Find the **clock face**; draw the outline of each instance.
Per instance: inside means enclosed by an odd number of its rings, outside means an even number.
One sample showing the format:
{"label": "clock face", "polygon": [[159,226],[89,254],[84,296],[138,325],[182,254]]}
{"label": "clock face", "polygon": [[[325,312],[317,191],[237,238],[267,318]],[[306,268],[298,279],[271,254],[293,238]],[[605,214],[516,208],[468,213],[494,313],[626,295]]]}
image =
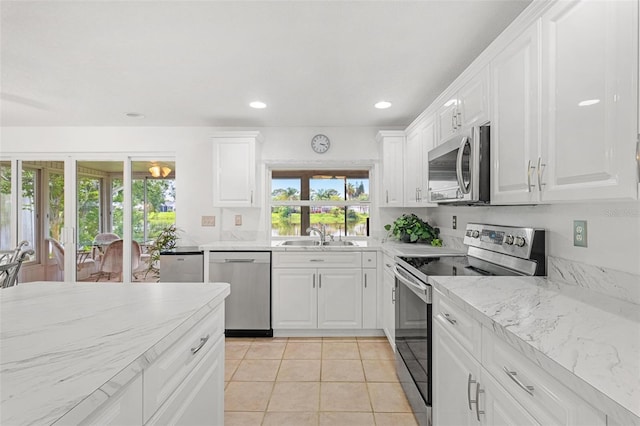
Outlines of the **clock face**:
{"label": "clock face", "polygon": [[312,138],[311,142],[311,146],[313,150],[317,153],[324,153],[329,150],[330,145],[330,141],[328,137],[322,134],[318,134]]}

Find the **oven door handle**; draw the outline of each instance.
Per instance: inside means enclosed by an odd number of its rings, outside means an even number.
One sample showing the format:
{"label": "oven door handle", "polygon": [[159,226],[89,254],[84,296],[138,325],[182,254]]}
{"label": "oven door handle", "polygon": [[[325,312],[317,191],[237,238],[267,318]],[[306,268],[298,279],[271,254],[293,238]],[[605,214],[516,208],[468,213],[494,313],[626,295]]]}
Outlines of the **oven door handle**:
{"label": "oven door handle", "polygon": [[424,285],[418,282],[414,282],[409,279],[401,274],[397,265],[394,265],[393,271],[396,278],[400,281],[406,285],[416,293],[421,299],[427,303],[431,303],[431,294],[429,286]]}

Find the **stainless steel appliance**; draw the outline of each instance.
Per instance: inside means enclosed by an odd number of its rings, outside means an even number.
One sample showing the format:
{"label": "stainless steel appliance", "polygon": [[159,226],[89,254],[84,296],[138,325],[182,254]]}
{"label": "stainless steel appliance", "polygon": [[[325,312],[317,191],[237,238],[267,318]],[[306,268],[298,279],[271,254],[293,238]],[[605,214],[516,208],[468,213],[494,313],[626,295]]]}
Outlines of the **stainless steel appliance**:
{"label": "stainless steel appliance", "polygon": [[467,132],[457,135],[428,152],[428,197],[430,203],[487,204],[490,200],[490,129],[489,124],[470,128]]}
{"label": "stainless steel appliance", "polygon": [[230,284],[231,293],[225,301],[225,336],[252,337],[273,337],[273,331],[271,325],[271,252],[209,252],[209,282],[226,282]]}
{"label": "stainless steel appliance", "polygon": [[467,247],[466,255],[444,251],[440,253],[421,256],[396,256],[394,268],[396,280],[395,318],[396,368],[399,379],[420,425],[431,425],[432,387],[431,383],[432,371],[432,305],[432,289],[429,276],[482,275],[497,275],[501,276],[518,275],[546,275],[546,252],[545,231],[539,229],[469,223],[466,229],[464,243]]}
{"label": "stainless steel appliance", "polygon": [[196,247],[176,247],[176,248],[163,251],[160,254],[160,282],[203,282],[203,252]]}

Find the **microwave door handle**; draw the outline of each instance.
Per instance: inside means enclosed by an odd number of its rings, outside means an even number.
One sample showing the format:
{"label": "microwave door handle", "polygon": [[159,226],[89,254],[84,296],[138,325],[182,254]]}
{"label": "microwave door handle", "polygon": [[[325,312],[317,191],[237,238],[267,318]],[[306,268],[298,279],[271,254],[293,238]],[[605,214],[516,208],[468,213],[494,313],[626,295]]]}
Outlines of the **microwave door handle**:
{"label": "microwave door handle", "polygon": [[468,137],[464,137],[458,149],[456,164],[456,175],[459,187],[462,194],[469,194],[470,188],[465,186],[463,179],[462,170],[462,164],[464,152],[464,148],[468,141]]}

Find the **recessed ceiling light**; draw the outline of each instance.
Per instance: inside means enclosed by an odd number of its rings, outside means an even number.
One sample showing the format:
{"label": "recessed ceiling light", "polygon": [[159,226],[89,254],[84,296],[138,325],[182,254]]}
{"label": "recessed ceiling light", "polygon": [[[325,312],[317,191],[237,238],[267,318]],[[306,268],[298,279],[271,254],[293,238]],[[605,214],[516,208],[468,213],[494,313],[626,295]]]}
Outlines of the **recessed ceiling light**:
{"label": "recessed ceiling light", "polygon": [[263,109],[267,107],[267,106],[264,102],[258,101],[254,101],[249,104],[250,106],[251,107],[257,109]]}
{"label": "recessed ceiling light", "polygon": [[143,114],[134,112],[129,112],[125,113],[125,116],[129,118],[145,118],[145,116]]}
{"label": "recessed ceiling light", "polygon": [[377,102],[374,106],[378,109],[386,109],[392,106],[391,102],[385,101],[379,101],[381,102]]}

